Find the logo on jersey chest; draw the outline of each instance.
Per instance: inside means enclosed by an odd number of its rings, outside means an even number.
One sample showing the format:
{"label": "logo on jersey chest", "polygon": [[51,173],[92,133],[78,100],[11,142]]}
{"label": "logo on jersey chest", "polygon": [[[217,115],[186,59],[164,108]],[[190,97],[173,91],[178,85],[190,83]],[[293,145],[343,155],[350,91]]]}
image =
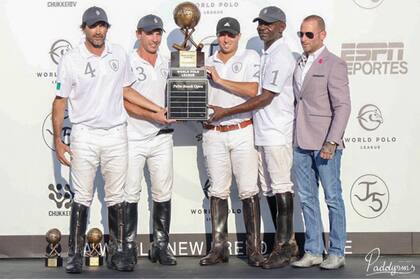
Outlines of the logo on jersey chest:
{"label": "logo on jersey chest", "polygon": [[242,63],[241,62],[237,62],[233,64],[232,67],[232,71],[235,73],[239,73],[241,71],[242,67]]}
{"label": "logo on jersey chest", "polygon": [[114,72],[117,72],[119,68],[119,61],[117,59],[113,59],[109,61],[109,64],[111,68]]}
{"label": "logo on jersey chest", "polygon": [[161,68],[160,73],[161,71],[161,74],[164,79],[168,78],[169,71],[167,70],[169,69]]}

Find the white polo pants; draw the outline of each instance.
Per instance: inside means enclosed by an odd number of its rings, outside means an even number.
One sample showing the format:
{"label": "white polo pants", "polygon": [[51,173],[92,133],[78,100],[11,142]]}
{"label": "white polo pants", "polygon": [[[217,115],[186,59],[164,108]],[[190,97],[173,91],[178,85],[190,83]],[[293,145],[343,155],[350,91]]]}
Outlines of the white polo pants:
{"label": "white polo pants", "polygon": [[153,201],[158,202],[165,202],[170,200],[171,198],[173,182],[173,142],[172,133],[167,134],[163,134],[143,140],[129,140],[129,157],[128,170],[125,191],[125,200],[130,203],[137,203],[140,198],[140,194],[142,189],[141,182],[143,178],[144,167],[146,163],[150,174],[151,184],[151,192]]}
{"label": "white polo pants", "polygon": [[232,182],[232,172],[235,178],[238,188],[239,198],[242,200],[253,196],[260,192],[257,185],[258,173],[258,154],[254,144],[253,126],[250,125],[244,128],[225,132],[221,132],[213,130],[203,130],[203,152],[209,179],[211,185],[209,189],[209,195],[223,199],[227,199],[230,194],[230,189]]}
{"label": "white polo pants", "polygon": [[291,171],[293,160],[293,149],[291,143],[286,145],[270,146],[258,146],[259,166],[259,180],[262,191],[265,196],[272,196],[278,193],[292,192],[293,184],[291,178]]}
{"label": "white polo pants", "polygon": [[124,201],[124,192],[123,188],[125,183],[128,158],[127,129],[125,124],[109,129],[101,129],[91,128],[80,124],[72,125],[70,150],[72,151],[71,170],[71,181],[74,192],[74,201],[85,206],[90,207],[94,194],[94,181],[98,166],[101,166],[101,171],[105,184],[104,186],[106,207],[109,207]]}

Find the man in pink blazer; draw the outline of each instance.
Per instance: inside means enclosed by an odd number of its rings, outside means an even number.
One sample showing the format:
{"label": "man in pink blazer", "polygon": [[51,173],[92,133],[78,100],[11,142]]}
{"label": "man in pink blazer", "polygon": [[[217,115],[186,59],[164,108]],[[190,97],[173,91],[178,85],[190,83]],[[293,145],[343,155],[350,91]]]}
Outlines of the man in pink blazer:
{"label": "man in pink blazer", "polygon": [[[326,36],[324,20],[320,16],[312,15],[305,18],[298,33],[304,52],[295,69],[293,85],[295,98],[295,111],[293,176],[298,190],[305,222],[305,254],[302,259],[291,264],[295,267],[307,267],[318,265],[324,269],[336,269],[341,267],[345,264],[344,251],[346,236],[345,210],[340,179],[340,162],[344,146],[343,137],[350,113],[350,101],[347,68],[346,63],[341,59],[328,51],[323,42]],[[323,187],[325,195],[325,201],[328,207],[330,227],[328,254],[324,261],[322,256],[324,249],[322,234],[323,230],[319,202],[319,180]]]}

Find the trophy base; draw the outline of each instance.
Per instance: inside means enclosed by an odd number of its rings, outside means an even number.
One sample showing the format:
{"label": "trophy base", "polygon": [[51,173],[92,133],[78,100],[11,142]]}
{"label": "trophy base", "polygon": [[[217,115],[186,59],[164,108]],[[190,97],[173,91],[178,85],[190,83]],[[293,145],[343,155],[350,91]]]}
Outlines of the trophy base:
{"label": "trophy base", "polygon": [[167,105],[168,109],[167,116],[168,119],[198,121],[206,121],[208,118],[208,109],[207,105],[208,97],[208,80],[199,78],[189,79],[171,78],[167,80]]}
{"label": "trophy base", "polygon": [[91,267],[95,267],[102,266],[103,264],[103,256],[97,256],[93,257],[85,257],[85,265]]}
{"label": "trophy base", "polygon": [[49,267],[51,268],[58,267],[62,267],[63,263],[63,258],[61,257],[50,258],[46,257],[45,260],[45,267]]}

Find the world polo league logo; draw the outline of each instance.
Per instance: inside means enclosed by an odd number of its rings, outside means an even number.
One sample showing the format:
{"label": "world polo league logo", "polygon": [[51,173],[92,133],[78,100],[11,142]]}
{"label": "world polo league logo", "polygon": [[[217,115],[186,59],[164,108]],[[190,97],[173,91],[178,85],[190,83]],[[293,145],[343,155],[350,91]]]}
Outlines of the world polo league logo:
{"label": "world polo league logo", "polygon": [[71,43],[66,40],[62,39],[55,41],[52,45],[49,53],[52,60],[55,64],[58,64],[60,60],[61,57],[71,49],[72,49],[72,47]]}
{"label": "world polo league logo", "polygon": [[[54,146],[53,130],[52,125],[52,113],[51,113],[47,115],[47,116],[44,120],[42,127],[42,134],[44,142],[51,150],[55,151]],[[69,111],[65,110],[64,120],[61,132],[60,134],[62,142],[67,145],[70,145],[70,141],[71,127],[72,127],[71,123],[69,119],[68,112]]]}
{"label": "world polo league logo", "polygon": [[362,217],[369,219],[377,218],[384,213],[388,206],[390,198],[389,190],[385,182],[380,177],[371,174],[367,174],[360,177],[354,182],[350,192],[351,204],[356,213]]}
{"label": "world polo league logo", "polygon": [[376,8],[380,5],[381,5],[384,0],[353,0],[354,3],[360,7],[366,9],[372,9]]}
{"label": "world polo league logo", "polygon": [[373,131],[377,129],[383,122],[383,118],[380,109],[376,106],[372,104],[367,104],[362,107],[359,111],[357,118],[359,123],[361,127],[368,131]]}
{"label": "world polo league logo", "polygon": [[65,209],[69,209],[71,206],[72,201],[74,196],[74,193],[70,190],[70,186],[67,184],[64,185],[60,184],[54,185],[49,183],[48,188],[50,192],[48,196],[48,198],[54,202],[55,202],[57,208],[60,209],[64,207]]}

